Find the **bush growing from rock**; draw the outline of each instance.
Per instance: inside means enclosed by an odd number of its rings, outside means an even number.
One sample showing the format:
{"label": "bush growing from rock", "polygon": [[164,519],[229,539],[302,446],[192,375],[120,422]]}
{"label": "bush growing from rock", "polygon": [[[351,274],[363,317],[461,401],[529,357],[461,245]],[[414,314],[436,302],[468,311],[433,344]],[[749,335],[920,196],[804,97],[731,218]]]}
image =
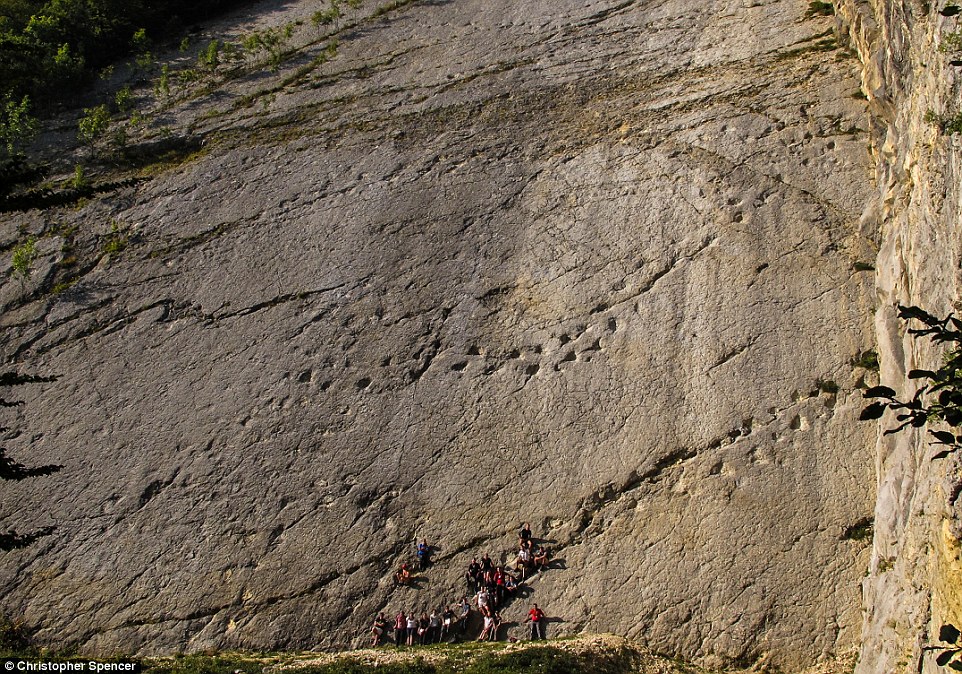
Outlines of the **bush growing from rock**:
{"label": "bush growing from rock", "polygon": [[12,267],[15,273],[24,278],[29,277],[31,266],[36,257],[36,251],[35,247],[36,237],[29,237],[25,242],[14,249],[12,259]]}
{"label": "bush growing from rock", "polygon": [[2,145],[0,159],[9,160],[16,156],[24,146],[33,139],[37,131],[37,121],[30,113],[30,97],[24,96],[18,101],[14,100],[8,95],[0,108],[0,141]]}
{"label": "bush growing from rock", "polygon": [[110,115],[106,105],[102,105],[91,108],[84,108],[84,115],[80,120],[78,124],[78,138],[83,142],[87,144],[93,144],[96,140],[105,135],[110,125]]}

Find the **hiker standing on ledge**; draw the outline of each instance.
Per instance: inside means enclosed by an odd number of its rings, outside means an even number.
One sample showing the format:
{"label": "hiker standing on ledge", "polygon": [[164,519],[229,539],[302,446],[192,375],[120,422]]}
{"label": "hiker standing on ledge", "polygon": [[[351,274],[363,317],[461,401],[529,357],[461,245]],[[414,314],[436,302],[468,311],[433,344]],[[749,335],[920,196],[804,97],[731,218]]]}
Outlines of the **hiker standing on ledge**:
{"label": "hiker standing on ledge", "polygon": [[417,569],[420,571],[425,571],[430,562],[430,547],[427,543],[426,539],[422,539],[417,545],[417,550],[416,554],[417,562]]}
{"label": "hiker standing on ledge", "polygon": [[533,604],[528,613],[529,618],[528,619],[531,623],[531,640],[545,639],[545,629],[544,624],[546,616],[544,612],[539,608],[537,604]]}
{"label": "hiker standing on ledge", "polygon": [[397,615],[395,619],[395,645],[398,647],[402,646],[405,640],[406,634],[406,617],[402,609]]}

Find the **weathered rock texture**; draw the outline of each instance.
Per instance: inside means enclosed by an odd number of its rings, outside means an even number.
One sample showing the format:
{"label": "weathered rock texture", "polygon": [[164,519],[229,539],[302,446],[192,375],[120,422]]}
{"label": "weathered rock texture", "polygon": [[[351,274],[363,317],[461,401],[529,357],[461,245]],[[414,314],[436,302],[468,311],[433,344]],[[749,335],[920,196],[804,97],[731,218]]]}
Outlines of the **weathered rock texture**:
{"label": "weathered rock texture", "polygon": [[[856,422],[865,372],[851,361],[872,346],[873,278],[864,268],[877,254],[858,217],[872,193],[865,102],[859,97],[858,60],[832,38],[832,18],[806,15],[805,2],[423,1],[342,29],[336,59],[310,61],[328,46],[307,21],[291,39],[303,47],[275,72],[259,67],[156,109],[153,134],[162,125],[205,146],[180,164],[150,168],[147,181],[114,190],[75,207],[5,216],[4,236],[10,246],[26,231],[38,234],[41,255],[29,280],[10,275],[3,288],[4,354],[21,370],[59,375],[59,382],[27,391],[11,452],[34,462],[61,462],[62,473],[4,488],[3,526],[58,525],[55,536],[0,561],[4,610],[27,619],[47,642],[75,641],[88,651],[166,651],[215,647],[334,647],[352,643],[377,610],[420,609],[461,596],[463,570],[473,554],[506,554],[523,519],[558,546],[559,565],[531,584],[532,596],[555,618],[554,634],[605,629],[707,664],[761,658],[792,671],[855,646],[861,626],[860,589],[870,550],[859,535],[875,504],[871,427]],[[412,553],[416,535],[438,544],[436,563],[415,588],[394,588],[390,572]],[[308,4],[259,9],[222,29],[231,34],[310,15]],[[70,274],[80,275],[68,289],[49,289]]]}
{"label": "weathered rock texture", "polygon": [[[883,382],[910,396],[919,383],[905,378],[909,369],[938,365],[940,354],[928,342],[911,339],[897,317],[897,304],[914,304],[941,315],[958,310],[960,246],[959,138],[941,134],[931,115],[948,119],[959,112],[959,87],[954,69],[939,48],[946,34],[958,29],[958,20],[940,16],[944,3],[846,1],[841,4],[840,24],[864,62],[863,78],[873,114],[872,144],[878,190],[863,219],[879,230],[877,333]],[[958,458],[932,462],[930,458],[935,452],[923,433],[908,432],[880,438],[877,448],[878,495],[871,573],[865,584],[866,620],[859,672],[937,672],[936,651],[923,652],[923,647],[936,642],[941,624],[962,625],[962,511],[957,500],[961,489]],[[884,418],[882,428],[894,427],[894,419]]]}

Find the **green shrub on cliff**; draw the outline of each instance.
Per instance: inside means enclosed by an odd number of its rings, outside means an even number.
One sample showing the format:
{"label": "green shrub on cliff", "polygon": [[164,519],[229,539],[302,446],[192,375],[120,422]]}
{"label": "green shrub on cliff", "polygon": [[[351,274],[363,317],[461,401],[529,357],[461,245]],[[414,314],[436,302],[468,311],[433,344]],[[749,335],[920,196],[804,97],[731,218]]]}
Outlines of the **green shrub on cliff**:
{"label": "green shrub on cliff", "polygon": [[249,34],[242,41],[241,46],[245,51],[255,56],[262,52],[267,52],[267,61],[272,70],[276,70],[283,61],[287,43],[293,35],[296,24],[289,23],[282,27],[266,29]]}
{"label": "green shrub on cliff", "polygon": [[37,129],[37,121],[30,113],[30,104],[29,97],[23,96],[19,101],[15,100],[8,93],[0,109],[0,160],[9,160],[16,156],[24,146],[35,136]]}
{"label": "green shrub on cliff", "polygon": [[200,53],[198,57],[198,66],[212,74],[220,64],[220,60],[221,45],[220,41],[215,39],[210,42]]}
{"label": "green shrub on cliff", "polygon": [[213,13],[242,4],[248,0],[164,0],[157,2],[136,0],[0,0],[0,96],[19,101],[26,95],[43,109],[70,100],[100,70],[120,57],[133,54],[143,70],[153,66],[148,34],[156,40],[178,35],[192,22],[210,17]]}
{"label": "green shrub on cliff", "polygon": [[12,258],[12,270],[23,278],[27,278],[30,274],[32,264],[36,257],[36,247],[35,249],[36,238],[31,236],[22,244],[14,248]]}
{"label": "green shrub on cliff", "polygon": [[30,647],[30,636],[23,620],[18,620],[14,621],[9,619],[4,615],[0,615],[0,656],[14,656],[25,653]]}
{"label": "green shrub on cliff", "polygon": [[91,108],[84,109],[84,115],[78,123],[78,138],[83,142],[87,144],[91,144],[101,137],[106,134],[110,124],[110,114],[105,104]]}
{"label": "green shrub on cliff", "polygon": [[946,116],[940,115],[932,110],[928,110],[923,117],[923,121],[938,127],[940,133],[951,135],[962,132],[962,112],[952,116]]}

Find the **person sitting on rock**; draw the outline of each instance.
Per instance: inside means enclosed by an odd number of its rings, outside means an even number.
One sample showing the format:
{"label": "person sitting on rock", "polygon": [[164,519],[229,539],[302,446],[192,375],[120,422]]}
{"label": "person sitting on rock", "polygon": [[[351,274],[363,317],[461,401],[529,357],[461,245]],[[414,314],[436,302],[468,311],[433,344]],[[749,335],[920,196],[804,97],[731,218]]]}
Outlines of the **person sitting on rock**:
{"label": "person sitting on rock", "polygon": [[505,580],[504,591],[507,598],[513,598],[516,594],[519,588],[516,578],[512,574],[505,572]]}
{"label": "person sitting on rock", "polygon": [[484,641],[488,639],[490,635],[494,628],[494,619],[492,615],[485,615],[483,619],[483,628],[477,640],[478,641]]}
{"label": "person sitting on rock", "polygon": [[371,647],[376,647],[380,645],[382,636],[387,628],[388,622],[383,613],[379,613],[375,619],[371,630],[372,640]]}
{"label": "person sitting on rock", "polygon": [[482,584],[489,592],[493,592],[495,585],[495,574],[494,570],[490,570],[483,573]]}
{"label": "person sitting on rock", "polygon": [[527,571],[531,566],[533,562],[533,556],[530,548],[526,545],[522,545],[519,550],[516,559],[515,568],[521,575],[522,580],[526,577]]}
{"label": "person sitting on rock", "polygon": [[402,563],[395,575],[395,580],[398,585],[407,586],[411,581],[411,573],[407,563]]}
{"label": "person sitting on rock", "polygon": [[550,554],[548,549],[544,546],[539,546],[533,558],[533,564],[537,573],[547,569],[549,564],[549,558]]}
{"label": "person sitting on rock", "polygon": [[532,532],[530,523],[525,522],[519,532],[519,546],[524,546],[527,542],[532,540]]}
{"label": "person sitting on rock", "polygon": [[494,611],[491,617],[492,619],[492,627],[488,636],[490,641],[498,641],[498,630],[500,626],[503,622],[503,619],[499,612]]}
{"label": "person sitting on rock", "polygon": [[486,588],[482,588],[476,596],[476,602],[479,612],[483,615],[490,615],[491,609],[491,596]]}

